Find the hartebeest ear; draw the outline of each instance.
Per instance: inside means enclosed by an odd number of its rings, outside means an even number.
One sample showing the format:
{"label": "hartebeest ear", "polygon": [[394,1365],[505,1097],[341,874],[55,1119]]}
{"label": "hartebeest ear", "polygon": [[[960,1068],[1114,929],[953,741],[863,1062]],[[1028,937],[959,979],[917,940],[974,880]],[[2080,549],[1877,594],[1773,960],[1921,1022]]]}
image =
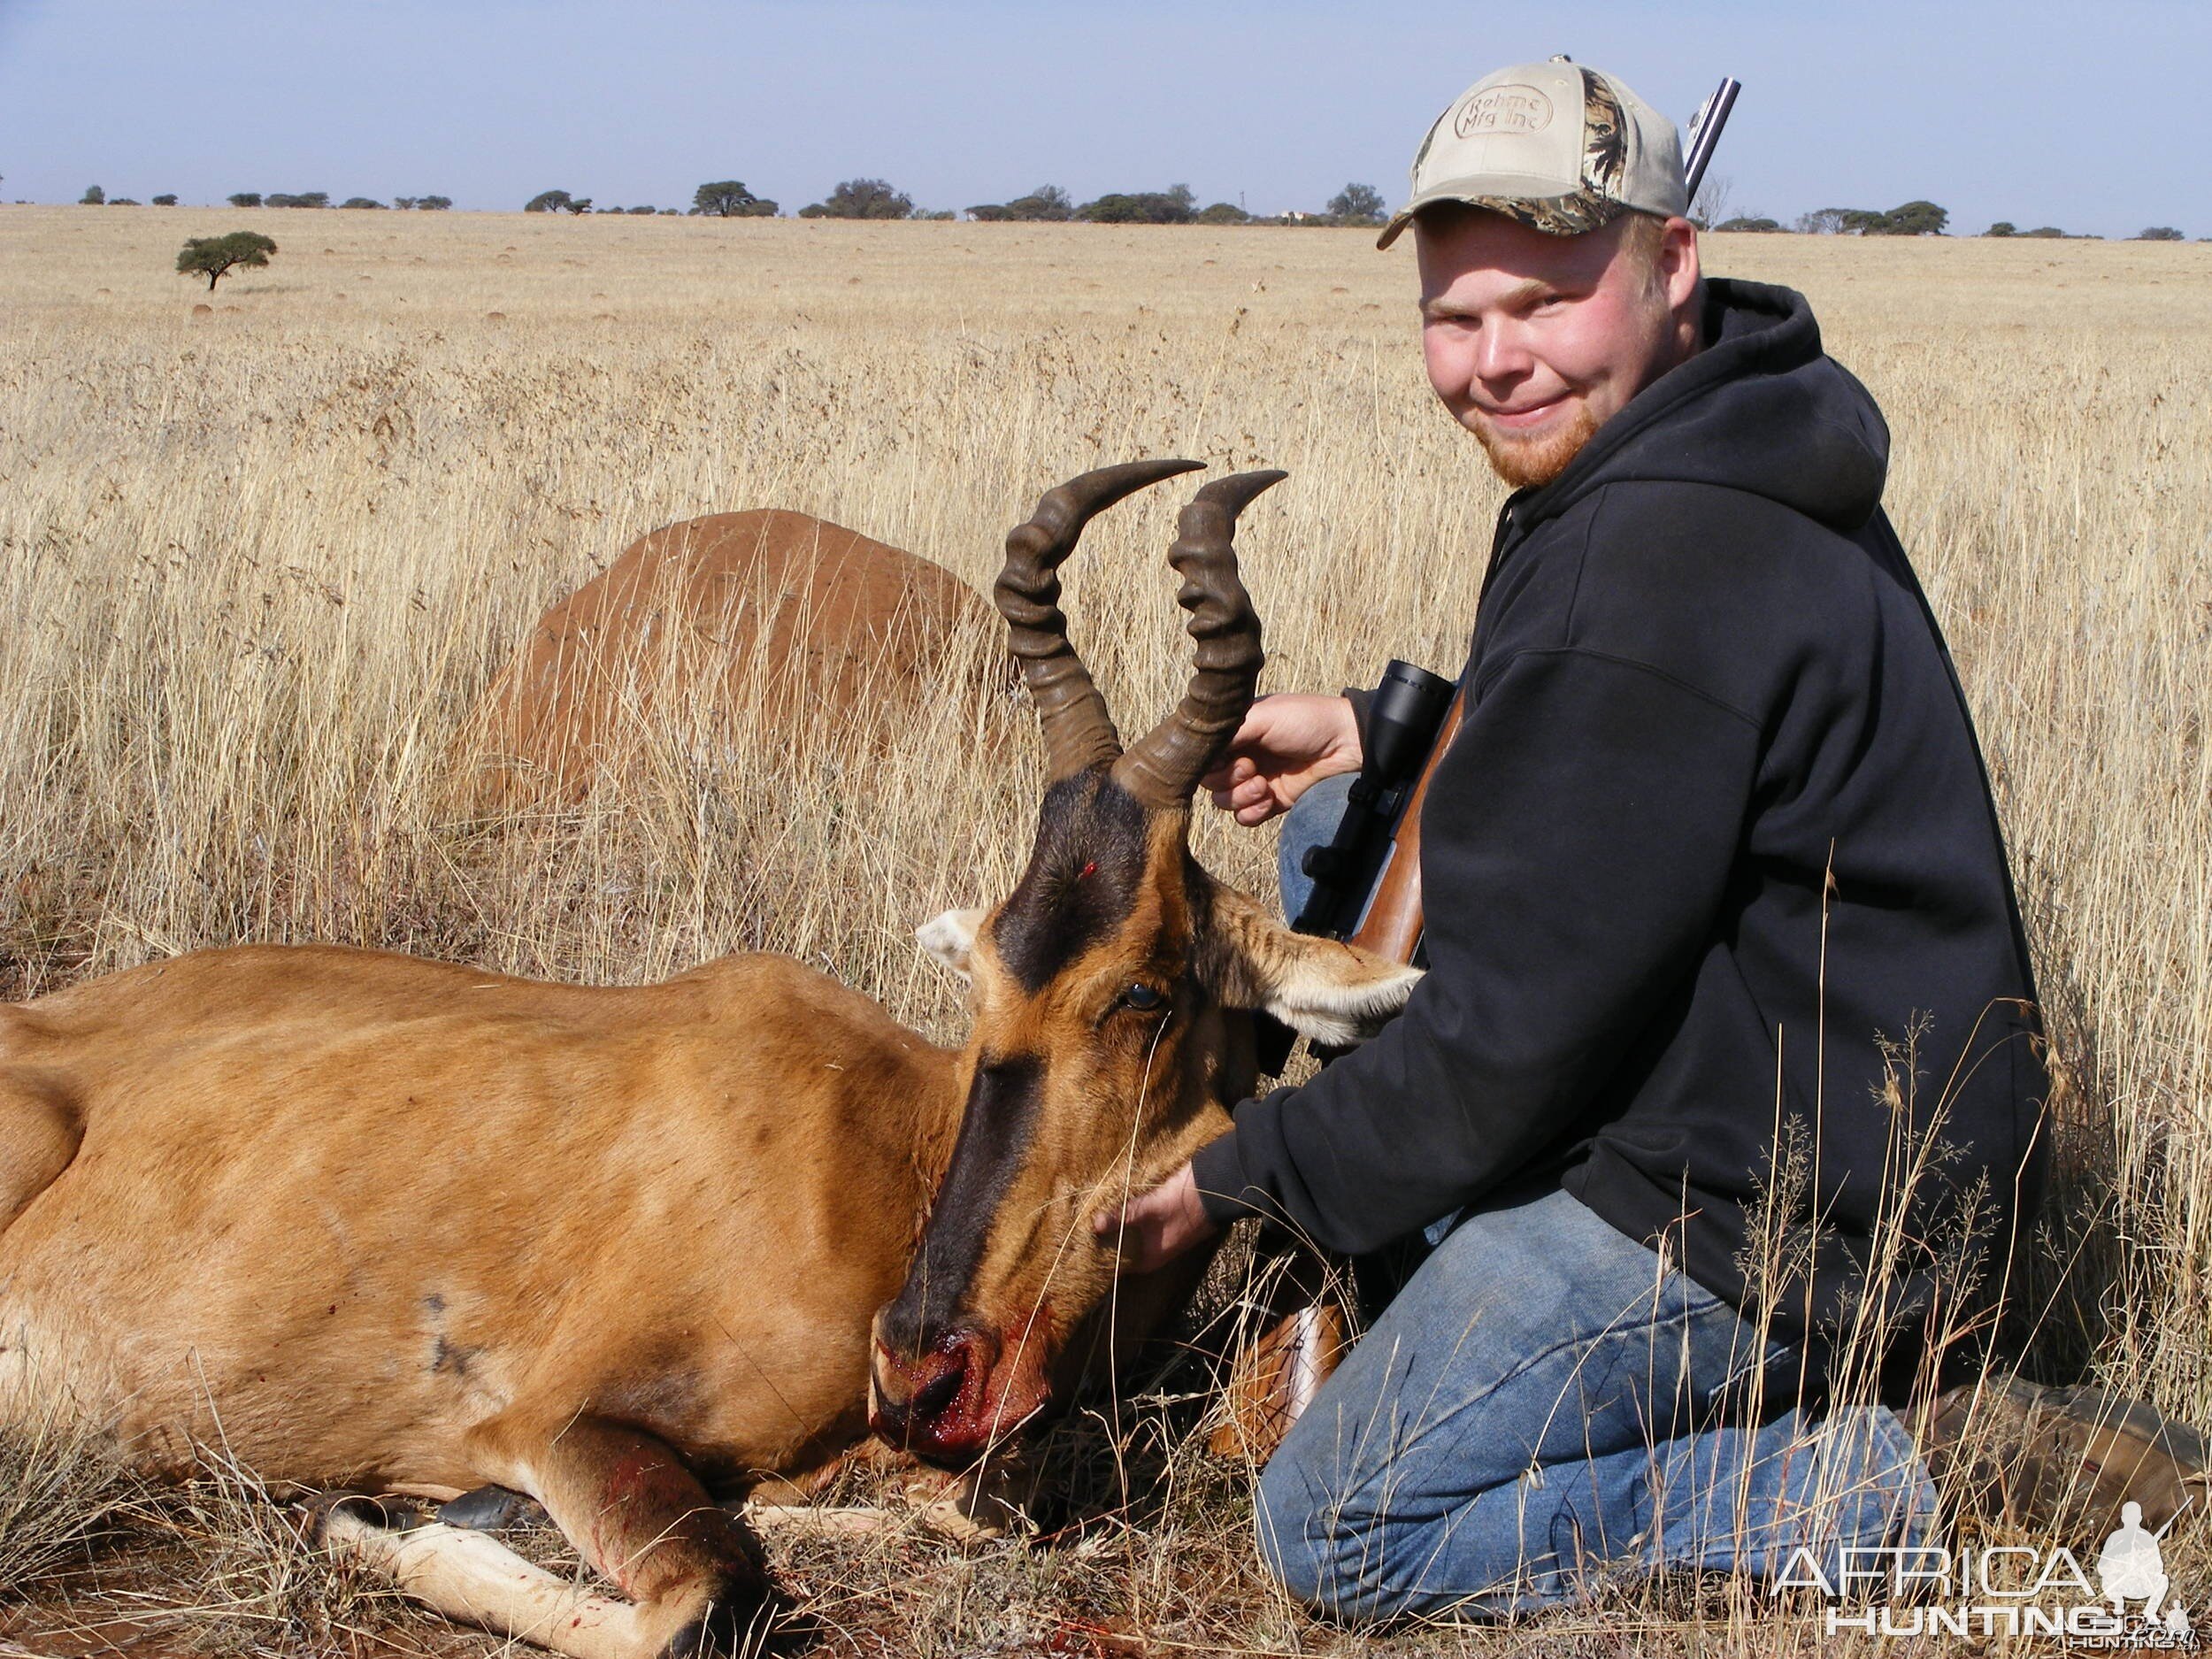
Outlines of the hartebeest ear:
{"label": "hartebeest ear", "polygon": [[947,910],[917,928],[917,938],[927,952],[964,978],[970,977],[970,954],[986,912],[979,909]]}
{"label": "hartebeest ear", "polygon": [[1316,1042],[1340,1048],[1370,1037],[1402,1008],[1422,971],[1389,961],[1358,947],[1293,932],[1250,896],[1208,879],[1192,888],[1197,969],[1225,1006],[1263,1009]]}

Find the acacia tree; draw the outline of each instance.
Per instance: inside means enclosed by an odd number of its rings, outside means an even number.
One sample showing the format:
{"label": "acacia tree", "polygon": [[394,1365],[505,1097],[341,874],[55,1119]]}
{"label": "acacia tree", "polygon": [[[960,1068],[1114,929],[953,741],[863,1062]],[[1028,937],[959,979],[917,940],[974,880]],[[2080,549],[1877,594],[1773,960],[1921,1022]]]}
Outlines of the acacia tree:
{"label": "acacia tree", "polygon": [[1072,218],[1075,207],[1068,193],[1059,186],[1046,184],[1025,196],[1002,204],[979,204],[966,210],[971,218],[982,221],[1064,221]]}
{"label": "acacia tree", "polygon": [[1333,218],[1348,224],[1371,225],[1381,222],[1386,216],[1386,204],[1381,194],[1372,186],[1362,183],[1348,183],[1344,189],[1328,202],[1326,211]]}
{"label": "acacia tree", "polygon": [[778,211],[778,203],[754,196],[742,181],[731,180],[704,183],[697,187],[690,212],[695,215],[718,217],[773,217]]}
{"label": "acacia tree", "polygon": [[1944,234],[1948,221],[1947,211],[1929,200],[1918,199],[1886,211],[1857,209],[1830,210],[1839,214],[1841,231],[1867,235],[1922,235]]}
{"label": "acacia tree", "polygon": [[1175,184],[1164,192],[1110,193],[1083,205],[1076,211],[1075,218],[1091,222],[1111,223],[1181,224],[1192,222],[1197,216],[1196,199],[1187,184]]}
{"label": "acacia tree", "polygon": [[904,219],[913,216],[913,199],[882,180],[864,178],[841,181],[826,199],[800,210],[800,217],[874,219]]}
{"label": "acacia tree", "polygon": [[211,293],[222,276],[235,267],[266,267],[270,256],[277,252],[277,244],[265,234],[250,231],[239,231],[215,237],[188,239],[178,256],[175,269],[179,274],[206,275]]}
{"label": "acacia tree", "polygon": [[105,204],[107,199],[104,188],[96,184],[88,188],[80,200],[80,204],[93,205],[101,205]]}
{"label": "acacia tree", "polygon": [[553,212],[571,209],[574,199],[566,190],[555,189],[540,193],[526,204],[523,211],[526,212]]}
{"label": "acacia tree", "polygon": [[263,206],[263,196],[257,192],[242,192],[230,195],[227,198],[229,204],[235,208],[257,208]]}

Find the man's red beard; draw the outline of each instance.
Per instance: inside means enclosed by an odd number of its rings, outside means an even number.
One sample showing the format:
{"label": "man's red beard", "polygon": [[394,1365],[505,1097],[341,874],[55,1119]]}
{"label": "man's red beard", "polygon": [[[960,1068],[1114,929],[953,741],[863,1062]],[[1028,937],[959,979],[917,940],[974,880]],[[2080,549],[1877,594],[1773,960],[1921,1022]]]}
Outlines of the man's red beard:
{"label": "man's red beard", "polygon": [[1563,472],[1601,425],[1586,402],[1580,402],[1565,426],[1525,437],[1498,428],[1477,410],[1471,410],[1469,423],[1499,478],[1516,488],[1548,484]]}

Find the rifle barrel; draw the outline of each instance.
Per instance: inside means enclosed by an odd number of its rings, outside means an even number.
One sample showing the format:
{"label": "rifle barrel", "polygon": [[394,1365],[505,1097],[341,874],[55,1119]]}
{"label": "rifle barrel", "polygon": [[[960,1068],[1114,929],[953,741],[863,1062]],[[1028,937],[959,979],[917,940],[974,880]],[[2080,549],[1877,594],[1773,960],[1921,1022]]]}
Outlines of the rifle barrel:
{"label": "rifle barrel", "polygon": [[1685,173],[1686,200],[1693,205],[1707,169],[1741,86],[1734,78],[1724,77],[1716,89],[1702,104],[1692,122]]}

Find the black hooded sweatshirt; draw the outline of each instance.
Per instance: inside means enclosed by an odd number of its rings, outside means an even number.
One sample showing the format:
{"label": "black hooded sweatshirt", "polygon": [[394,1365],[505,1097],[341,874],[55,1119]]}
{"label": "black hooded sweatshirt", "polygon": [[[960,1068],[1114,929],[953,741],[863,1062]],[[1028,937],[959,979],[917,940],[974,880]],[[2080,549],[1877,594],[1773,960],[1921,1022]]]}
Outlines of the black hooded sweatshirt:
{"label": "black hooded sweatshirt", "polygon": [[1203,1204],[1216,1222],[1257,1212],[1344,1252],[1369,1251],[1515,1181],[1554,1180],[1629,1237],[1667,1248],[1691,1277],[1797,1345],[1816,1386],[1855,1324],[1887,1319],[1872,1351],[1909,1359],[1938,1322],[1982,1309],[2041,1187],[2043,1070],[2031,969],[1993,807],[1967,709],[1933,618],[1880,504],[1888,432],[1869,393],[1827,356],[1803,296],[1778,287],[1709,281],[1703,350],[1640,392],[1549,485],[1514,495],[1501,512],[1465,672],[1465,720],[1432,777],[1420,833],[1429,972],[1394,1023],[1304,1085],[1249,1102],[1194,1164]]}

